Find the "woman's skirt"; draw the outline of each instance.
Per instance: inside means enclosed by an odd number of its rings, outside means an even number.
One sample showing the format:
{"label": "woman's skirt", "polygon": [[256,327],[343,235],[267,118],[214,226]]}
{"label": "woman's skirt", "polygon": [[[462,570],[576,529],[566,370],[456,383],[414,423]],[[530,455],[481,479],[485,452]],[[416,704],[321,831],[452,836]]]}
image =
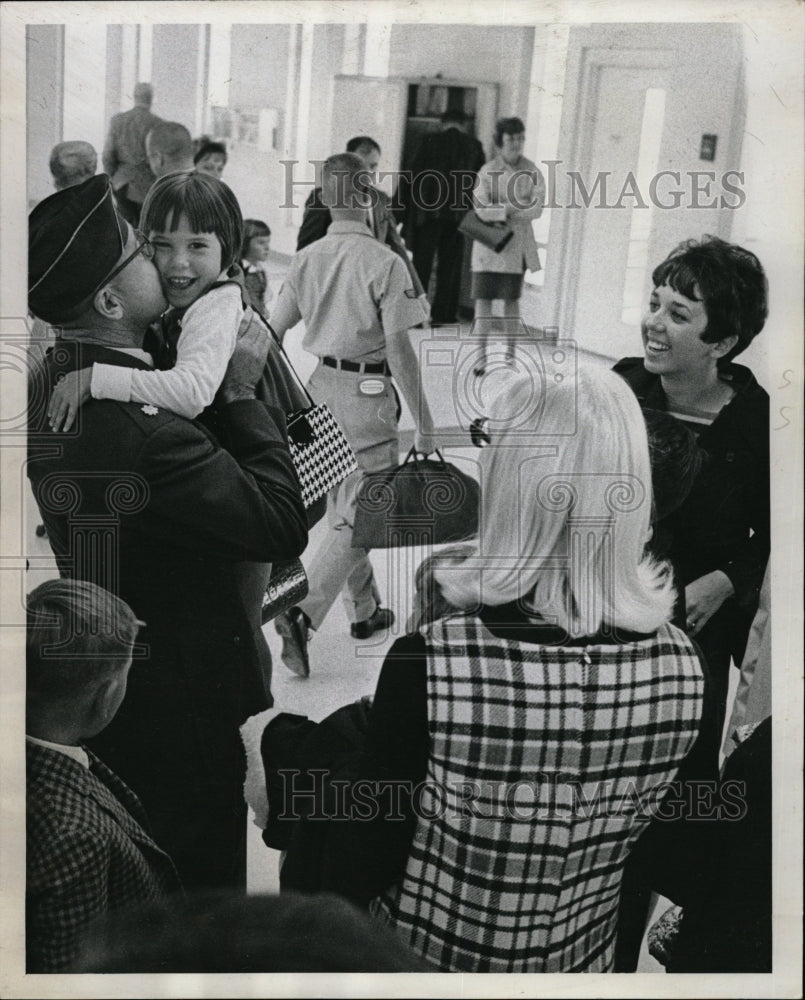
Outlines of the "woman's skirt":
{"label": "woman's skirt", "polygon": [[507,300],[516,300],[520,298],[523,285],[524,272],[518,273],[494,272],[478,271],[480,272],[472,272],[471,295],[472,299]]}

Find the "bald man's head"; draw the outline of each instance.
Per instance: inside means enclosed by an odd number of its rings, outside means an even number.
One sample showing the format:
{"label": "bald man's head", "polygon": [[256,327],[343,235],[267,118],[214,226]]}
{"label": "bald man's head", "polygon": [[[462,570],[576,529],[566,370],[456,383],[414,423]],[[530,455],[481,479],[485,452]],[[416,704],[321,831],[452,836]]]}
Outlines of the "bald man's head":
{"label": "bald man's head", "polygon": [[50,156],[49,167],[57,190],[62,190],[81,183],[95,175],[97,168],[97,152],[90,143],[83,141],[68,141],[60,143],[53,147]]}

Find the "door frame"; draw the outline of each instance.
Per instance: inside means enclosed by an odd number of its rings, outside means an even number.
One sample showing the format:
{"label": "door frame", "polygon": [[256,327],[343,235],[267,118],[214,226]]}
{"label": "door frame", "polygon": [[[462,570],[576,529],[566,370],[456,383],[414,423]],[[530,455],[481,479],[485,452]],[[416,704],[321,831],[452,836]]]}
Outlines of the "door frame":
{"label": "door frame", "polygon": [[[566,206],[571,200],[571,186],[566,170],[578,170],[586,181],[592,181],[591,170],[593,130],[590,124],[595,120],[601,70],[611,67],[650,69],[673,69],[675,59],[673,49],[646,47],[619,49],[601,46],[600,34],[592,34],[596,44],[586,44],[580,35],[588,29],[571,29],[568,51],[566,81],[562,116],[554,198],[558,206]],[[555,255],[553,266],[546,275],[545,296],[550,309],[545,325],[558,328],[558,336],[565,339],[574,337],[578,272],[575,266],[580,257],[585,225],[584,209],[553,208],[550,244],[563,248],[560,253]]]}

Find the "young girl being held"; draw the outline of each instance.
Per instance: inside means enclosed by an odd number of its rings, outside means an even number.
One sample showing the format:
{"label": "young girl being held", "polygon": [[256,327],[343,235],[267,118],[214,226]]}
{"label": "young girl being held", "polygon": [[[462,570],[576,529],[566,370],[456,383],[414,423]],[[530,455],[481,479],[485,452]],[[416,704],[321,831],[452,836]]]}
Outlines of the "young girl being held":
{"label": "young girl being held", "polygon": [[171,369],[150,371],[100,364],[67,375],[54,392],[48,413],[53,430],[70,430],[79,406],[91,398],[137,402],[164,408],[192,420],[212,403],[235,347],[238,331],[244,316],[241,286],[229,274],[242,248],[243,222],[238,202],[226,184],[204,173],[173,173],[158,179],[146,196],[141,215],[141,227],[155,249],[155,263],[161,278],[165,296],[172,309],[166,314],[169,351],[175,349],[175,363]]}

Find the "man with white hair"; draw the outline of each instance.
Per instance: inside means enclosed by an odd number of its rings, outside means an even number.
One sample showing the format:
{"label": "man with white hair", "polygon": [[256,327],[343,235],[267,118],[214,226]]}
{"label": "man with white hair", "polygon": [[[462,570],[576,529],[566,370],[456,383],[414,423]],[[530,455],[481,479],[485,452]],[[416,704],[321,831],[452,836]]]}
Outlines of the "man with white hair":
{"label": "man with white hair", "polygon": [[95,175],[97,168],[97,153],[94,147],[87,141],[64,141],[54,146],[50,155],[49,168],[54,181],[54,185],[57,190],[62,190],[81,183]]}
{"label": "man with white hair", "polygon": [[155,178],[149,166],[145,146],[146,134],[162,120],[150,112],[154,92],[151,83],[136,83],[134,90],[134,107],[128,111],[114,115],[111,120],[109,131],[102,155],[103,169],[111,178],[116,201],[121,213],[127,221],[136,227],[144,198]]}

